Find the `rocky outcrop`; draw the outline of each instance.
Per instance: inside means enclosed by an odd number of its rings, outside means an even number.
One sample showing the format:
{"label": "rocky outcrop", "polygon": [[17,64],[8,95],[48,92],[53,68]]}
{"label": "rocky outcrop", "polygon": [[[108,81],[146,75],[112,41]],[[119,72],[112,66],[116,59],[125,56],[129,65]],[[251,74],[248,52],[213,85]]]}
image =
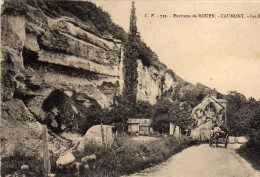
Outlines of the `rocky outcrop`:
{"label": "rocky outcrop", "polygon": [[[33,116],[23,103],[22,101],[17,99],[13,99],[13,100],[2,103],[1,112],[0,138],[1,140],[1,158],[12,156],[16,154],[23,155],[27,157],[33,157],[38,155],[42,156],[43,152],[42,145],[42,126],[39,122],[35,121]],[[65,150],[69,147],[70,143],[65,140],[55,138],[55,136],[49,135],[49,144],[51,153],[59,153]]]}
{"label": "rocky outcrop", "polygon": [[148,67],[144,66],[140,60],[137,60],[138,64],[138,69],[137,67],[138,75],[137,95],[137,98],[138,100],[147,101],[152,104],[155,104],[157,100],[160,97],[161,93],[161,80],[164,75],[164,71],[160,71],[156,69],[156,68],[152,66]]}
{"label": "rocky outcrop", "polygon": [[[100,126],[95,126],[86,133],[87,129],[98,122],[90,121],[86,115],[98,112],[103,108],[108,108],[115,102],[114,97],[122,95],[124,87],[123,61],[125,57],[122,42],[111,35],[111,31],[106,31],[107,24],[102,20],[94,25],[93,19],[89,17],[85,9],[81,7],[85,2],[77,6],[72,6],[64,0],[64,8],[60,8],[61,2],[57,1],[31,0],[5,0],[1,10],[1,67],[2,77],[1,82],[2,114],[0,134],[1,138],[1,157],[11,156],[16,152],[21,152],[29,155],[42,154],[41,123],[47,124],[52,130],[48,134],[50,154],[60,154],[67,151],[75,143],[79,151],[84,150],[85,144],[93,141],[100,145],[105,144],[109,146],[113,143],[111,126],[103,126],[104,139],[102,141],[102,130]],[[138,59],[138,69],[137,100],[146,101],[152,104],[156,103],[159,98],[166,97],[172,101],[174,96],[192,87],[176,75],[157,59],[145,59],[148,61]],[[86,134],[83,139],[70,140],[69,138],[62,138],[55,133],[67,131]],[[100,10],[96,18],[107,17]],[[117,33],[116,28],[112,25],[111,29]],[[70,155],[71,163],[75,159]],[[92,12],[92,4],[88,13]],[[64,159],[60,159],[62,164]]]}
{"label": "rocky outcrop", "polygon": [[[27,102],[27,106],[39,117],[43,116],[40,108],[43,101],[53,90],[62,88],[66,91],[73,91],[77,93],[85,93],[91,98],[95,99],[102,107],[107,107],[113,102],[113,96],[120,93],[119,80],[123,80],[119,76],[120,72],[119,69],[121,53],[120,43],[109,40],[103,39],[90,21],[84,22],[74,18],[66,17],[59,15],[55,17],[46,12],[42,5],[40,7],[37,1],[31,1],[35,3],[31,3],[20,1],[9,1],[3,5],[2,16],[2,51],[4,58],[4,63],[7,65],[9,59],[12,66],[7,66],[6,73],[12,68],[14,74],[9,79],[14,82],[15,86],[11,85],[4,89],[4,97],[12,97],[14,90],[18,90],[22,94],[26,96],[33,95]],[[19,84],[18,85],[14,77],[20,77],[23,89],[17,88]],[[35,89],[29,88],[33,85]],[[2,85],[6,85],[5,81]]]}
{"label": "rocky outcrop", "polygon": [[85,146],[89,144],[93,144],[99,146],[103,146],[103,145],[107,146],[111,146],[114,141],[114,139],[112,131],[113,126],[107,125],[95,125],[88,130],[84,136],[84,140],[82,140],[77,148],[77,150],[82,152],[83,151],[85,150]]}
{"label": "rocky outcrop", "polygon": [[[123,69],[123,64],[124,54],[119,40],[113,39],[113,37],[103,37],[95,27],[89,20],[83,21],[76,17],[69,16],[64,16],[64,13],[55,12],[46,4],[42,1],[9,1],[3,5],[2,16],[2,46],[3,62],[6,67],[3,71],[7,73],[12,70],[14,74],[7,74],[5,78],[11,82],[8,86],[6,81],[2,82],[6,87],[3,92],[3,98],[11,99],[13,94],[18,91],[19,98],[23,97],[27,107],[36,117],[43,118],[44,114],[40,107],[43,102],[53,90],[62,88],[64,92],[82,93],[86,94],[90,98],[95,100],[103,107],[109,107],[113,102],[113,97],[121,94],[124,86]],[[161,69],[154,66],[145,67],[139,59],[138,61],[138,86],[137,99],[150,102],[152,104],[156,103],[157,99],[161,96],[163,91],[168,90],[176,84],[172,76],[168,75],[165,69]],[[85,105],[89,106],[89,99],[85,99]]]}

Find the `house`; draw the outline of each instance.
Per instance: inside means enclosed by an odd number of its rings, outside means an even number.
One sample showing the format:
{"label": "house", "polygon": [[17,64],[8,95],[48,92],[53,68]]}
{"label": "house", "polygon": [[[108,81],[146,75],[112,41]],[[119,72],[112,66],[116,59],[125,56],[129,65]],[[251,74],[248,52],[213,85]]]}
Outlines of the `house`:
{"label": "house", "polygon": [[153,133],[153,130],[151,126],[151,119],[139,118],[129,118],[127,122],[128,126],[128,132],[133,133],[138,133],[142,135],[149,135],[152,131]]}
{"label": "house", "polygon": [[217,99],[217,95],[216,92],[212,92],[214,93],[209,94],[204,98],[200,104],[193,108],[192,113],[192,118],[196,120],[197,126],[198,126],[205,123],[210,120],[211,120],[219,126],[226,123],[226,113],[227,101],[223,99]]}
{"label": "house", "polygon": [[227,105],[227,101],[223,99],[217,99],[217,93],[215,89],[214,89],[212,93],[210,93],[204,98],[200,104],[193,108],[191,116],[195,121],[195,126],[196,128],[191,131],[191,135],[194,137],[201,137],[207,139],[209,138],[209,134],[213,124],[217,124],[217,126],[226,125],[227,120],[226,113]]}

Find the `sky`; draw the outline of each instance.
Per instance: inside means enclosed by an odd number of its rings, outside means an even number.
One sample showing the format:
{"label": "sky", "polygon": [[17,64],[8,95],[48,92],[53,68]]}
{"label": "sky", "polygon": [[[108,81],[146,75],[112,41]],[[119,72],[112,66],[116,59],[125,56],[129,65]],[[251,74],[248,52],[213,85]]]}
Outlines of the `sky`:
{"label": "sky", "polygon": [[[252,97],[260,100],[260,17],[255,19],[246,17],[255,14],[260,14],[260,2],[231,2],[183,1],[136,1],[135,6],[136,6],[137,26],[142,39],[159,57],[160,61],[166,64],[168,68],[173,70],[174,72],[185,80],[194,84],[201,83],[212,88],[216,88],[220,93],[227,94],[230,90],[235,90],[245,95],[247,98]],[[129,24],[131,5],[131,1],[91,1],[97,4],[110,14],[113,21],[117,24],[121,26],[127,31],[129,31]],[[183,15],[204,14],[213,14],[217,17],[223,14],[245,14],[245,18],[175,18],[169,17],[173,14]],[[169,18],[158,18],[157,15],[167,15]],[[152,14],[154,14],[153,18],[147,18]]]}

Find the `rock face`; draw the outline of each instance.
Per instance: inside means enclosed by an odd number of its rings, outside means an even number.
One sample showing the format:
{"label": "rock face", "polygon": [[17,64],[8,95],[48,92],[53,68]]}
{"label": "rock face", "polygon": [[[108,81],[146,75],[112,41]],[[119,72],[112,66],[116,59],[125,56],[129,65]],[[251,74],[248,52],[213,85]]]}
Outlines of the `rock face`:
{"label": "rock face", "polygon": [[[2,55],[1,59],[2,85],[1,94],[4,119],[2,125],[10,128],[1,131],[8,137],[6,141],[11,145],[13,140],[9,137],[8,132],[12,132],[18,135],[21,133],[19,129],[15,130],[15,127],[11,125],[10,121],[16,120],[24,129],[30,125],[37,127],[35,123],[27,123],[23,124],[24,121],[33,121],[37,120],[41,122],[46,119],[46,116],[50,118],[50,126],[59,129],[64,129],[62,124],[53,120],[53,116],[57,116],[55,112],[59,113],[64,112],[71,117],[75,114],[82,118],[80,108],[74,105],[78,104],[88,107],[95,103],[99,105],[103,108],[108,108],[113,102],[115,96],[121,95],[124,85],[123,63],[124,57],[122,42],[108,35],[101,35],[101,33],[89,18],[78,18],[75,14],[82,9],[77,6],[69,7],[70,13],[65,10],[53,8],[52,3],[58,3],[60,2],[37,0],[9,0],[4,2],[1,11],[1,45]],[[140,60],[138,60],[138,86],[137,99],[149,102],[154,105],[159,97],[169,90],[173,91],[177,83],[178,83],[173,76],[167,74],[167,68],[162,69],[153,65],[149,66],[144,66]],[[62,102],[52,107],[44,107],[44,102],[52,103],[51,100],[59,100]],[[62,149],[66,149],[66,145],[54,143],[52,147],[54,152],[60,145]],[[38,136],[33,140],[38,141],[39,132],[36,127],[33,131],[33,136]],[[62,98],[51,94],[58,90],[63,94]],[[13,106],[18,106],[19,111],[15,112]],[[14,115],[21,112],[28,116]],[[40,142],[29,142],[35,144],[40,144]],[[22,117],[27,120],[18,120]],[[12,114],[6,110],[11,109]]]}
{"label": "rock face", "polygon": [[138,70],[137,68],[138,74],[137,99],[140,100],[147,101],[152,104],[155,104],[157,100],[161,94],[161,78],[163,77],[164,73],[164,71],[160,71],[156,69],[156,68],[152,66],[148,67],[144,66],[140,60],[136,60],[138,61]]}
{"label": "rock face", "polygon": [[[77,93],[84,93],[98,102],[103,107],[107,107],[113,102],[113,96],[119,94],[121,89],[119,84],[120,76],[120,71],[121,47],[112,40],[105,40],[97,34],[92,32],[96,30],[91,22],[81,22],[77,21],[73,18],[58,15],[54,17],[46,12],[36,1],[31,1],[35,3],[29,3],[25,1],[9,1],[4,3],[2,14],[2,51],[8,70],[12,69],[15,73],[9,79],[14,82],[15,86],[9,85],[10,88],[5,88],[4,98],[9,97],[13,94],[13,90],[17,89],[25,95],[33,94],[32,98],[28,102],[28,106],[37,116],[42,117],[42,113],[40,106],[44,100],[53,90],[62,88],[66,91],[73,91]],[[17,88],[19,83],[22,88]],[[15,80],[18,76],[20,80]]]}
{"label": "rock face", "polygon": [[0,135],[1,137],[1,158],[14,155],[15,153],[24,152],[25,156],[35,155],[41,153],[41,129],[40,124],[35,123],[30,121],[31,115],[25,106],[20,100],[14,99],[14,100],[6,102],[2,104],[1,121]]}
{"label": "rock face", "polygon": [[[2,52],[4,60],[4,67],[7,67],[6,72],[11,69],[14,74],[6,74],[8,78],[12,83],[8,85],[4,84],[6,87],[3,92],[3,97],[7,99],[12,96],[14,90],[19,90],[20,94],[31,97],[26,103],[30,111],[39,117],[43,117],[43,113],[40,108],[43,101],[53,90],[62,88],[64,92],[83,93],[95,100],[103,107],[108,107],[112,104],[114,96],[121,94],[124,86],[123,69],[123,64],[124,54],[119,40],[113,39],[109,39],[100,35],[91,21],[82,21],[75,17],[61,15],[48,13],[48,7],[43,6],[44,2],[38,1],[12,1],[4,2],[2,14]],[[158,69],[153,66],[147,67],[142,64],[141,60],[138,60],[138,90],[137,99],[147,101],[153,104],[162,93],[162,88],[164,84],[167,91],[174,82],[173,78],[167,77],[166,83],[162,79],[166,73],[165,69]]]}
{"label": "rock face", "polygon": [[[42,125],[34,120],[33,116],[23,103],[22,101],[17,99],[13,99],[13,100],[2,103],[1,112],[0,138],[1,140],[1,157],[3,158],[15,155],[17,153],[32,157],[36,155],[42,156],[43,151],[42,146]],[[55,154],[66,150],[70,143],[61,140],[49,135],[49,142],[50,152]]]}

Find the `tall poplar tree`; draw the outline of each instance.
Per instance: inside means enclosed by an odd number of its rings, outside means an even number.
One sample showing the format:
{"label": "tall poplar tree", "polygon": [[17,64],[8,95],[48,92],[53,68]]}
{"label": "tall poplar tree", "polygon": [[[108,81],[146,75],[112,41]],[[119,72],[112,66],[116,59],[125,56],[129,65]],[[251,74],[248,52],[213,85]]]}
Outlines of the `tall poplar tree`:
{"label": "tall poplar tree", "polygon": [[137,63],[138,54],[137,49],[137,28],[136,21],[137,23],[137,18],[135,14],[135,4],[133,0],[130,18],[130,25],[128,37],[127,41],[125,44],[125,49],[124,70],[124,84],[125,82],[123,93],[123,97],[127,100],[129,105],[133,108],[135,108],[137,93],[138,76],[137,69],[138,66]]}

